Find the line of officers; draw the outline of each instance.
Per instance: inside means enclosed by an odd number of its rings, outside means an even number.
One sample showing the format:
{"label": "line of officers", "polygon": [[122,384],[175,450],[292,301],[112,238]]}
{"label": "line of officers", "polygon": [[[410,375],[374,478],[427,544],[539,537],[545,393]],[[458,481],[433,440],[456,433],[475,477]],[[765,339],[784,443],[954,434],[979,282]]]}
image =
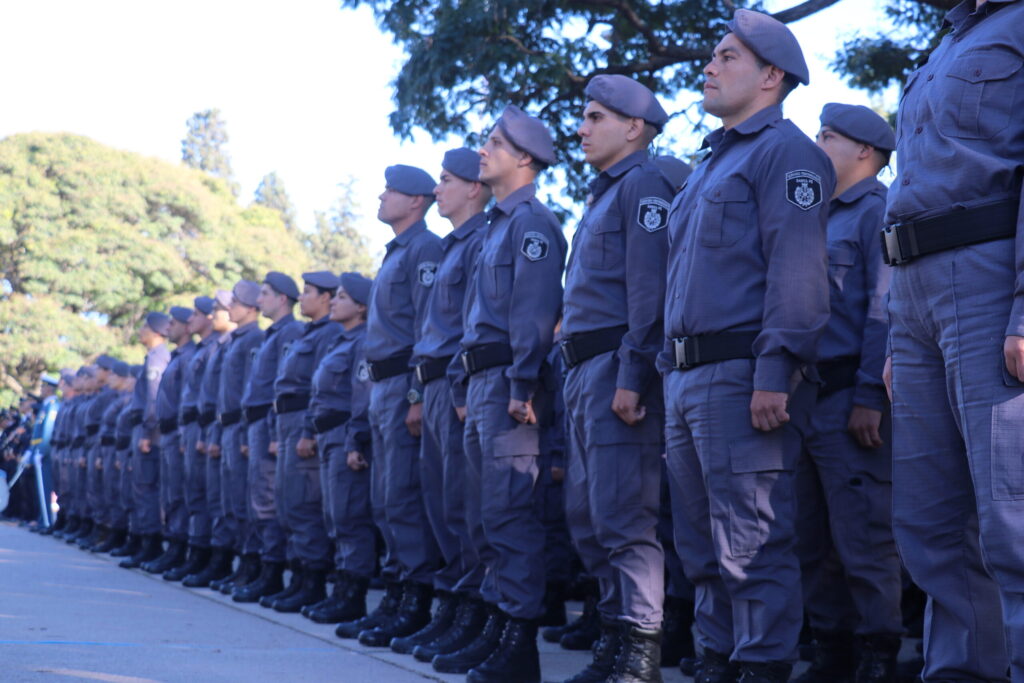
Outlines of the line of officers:
{"label": "line of officers", "polygon": [[[567,245],[555,216],[536,195],[536,175],[557,161],[549,130],[514,105],[506,108],[479,151],[458,148],[445,154],[439,182],[414,166],[388,167],[377,217],[395,232],[374,282],[354,273],[306,273],[302,290],[286,274],[196,298],[194,308],[149,314],[139,337],[148,347],[135,387],[124,363],[103,357],[81,370],[53,440],[59,461],[58,493],[86,536],[143,567],[190,586],[218,585],[237,599],[338,623],[337,634],[431,661],[443,673],[467,673],[467,681],[540,681],[537,625],[549,615],[546,527],[537,482],[563,479],[565,523],[586,573],[597,583],[590,632],[577,623],[551,636],[592,645],[593,659],[572,681],[658,681],[670,625],[676,637],[694,622],[664,607],[687,604],[694,619],[698,657],[684,662],[698,681],[788,681],[806,615],[816,649],[803,681],[897,681],[902,564],[928,595],[922,680],[1024,680],[1022,381],[1024,379],[1024,286],[1012,245],[1019,226],[1024,131],[1012,103],[1024,96],[1024,2],[964,2],[947,15],[951,31],[925,65],[911,76],[900,105],[898,141],[889,125],[867,107],[829,104],[822,110],[817,145],[782,116],[782,100],[810,76],[796,37],[770,15],[738,9],[705,69],[704,109],[724,123],[706,138],[697,169],[666,158],[652,159],[647,151],[669,116],[646,86],[621,75],[599,75],[590,82],[578,132],[587,161],[598,170],[566,264]],[[366,614],[365,593],[378,561],[386,590],[381,604]],[[434,203],[454,228],[443,240],[427,230],[423,216]],[[889,191],[876,178],[894,149],[901,169]],[[564,427],[565,463],[545,461],[552,439]],[[329,598],[323,585],[329,570],[336,587]]]}

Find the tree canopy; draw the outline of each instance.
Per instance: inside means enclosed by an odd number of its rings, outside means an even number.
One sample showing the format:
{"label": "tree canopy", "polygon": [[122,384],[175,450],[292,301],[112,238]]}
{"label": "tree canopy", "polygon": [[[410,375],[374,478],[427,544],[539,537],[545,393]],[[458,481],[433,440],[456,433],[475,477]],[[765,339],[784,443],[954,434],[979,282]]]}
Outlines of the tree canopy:
{"label": "tree canopy", "polygon": [[254,194],[254,203],[277,211],[280,215],[285,226],[290,230],[295,230],[296,224],[295,209],[285,188],[283,181],[275,171],[265,175],[261,180]]}
{"label": "tree canopy", "polygon": [[375,264],[369,253],[367,237],[356,227],[356,203],[354,199],[353,182],[350,178],[347,182],[341,184],[341,193],[329,211],[316,211],[315,216],[315,226],[312,233],[304,235],[304,243],[310,256],[312,268],[344,272],[357,272],[370,276],[375,270]]}
{"label": "tree canopy", "polygon": [[238,188],[233,179],[233,172],[230,156],[226,148],[229,138],[225,121],[222,117],[219,109],[214,108],[194,113],[186,123],[187,129],[186,135],[182,142],[182,161],[189,167],[204,171],[227,182],[234,195],[238,196]]}

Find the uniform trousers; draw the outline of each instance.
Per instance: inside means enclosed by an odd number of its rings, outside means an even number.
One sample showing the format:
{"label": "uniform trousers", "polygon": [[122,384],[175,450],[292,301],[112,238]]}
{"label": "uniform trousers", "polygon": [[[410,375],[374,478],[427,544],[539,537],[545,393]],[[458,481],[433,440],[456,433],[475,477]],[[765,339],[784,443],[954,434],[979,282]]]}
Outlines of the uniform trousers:
{"label": "uniform trousers", "polygon": [[87,500],[90,515],[96,523],[104,523],[105,509],[103,494],[103,448],[99,442],[99,436],[93,437],[94,445],[87,448],[87,471],[86,475],[87,485]]}
{"label": "uniform trousers", "polygon": [[271,438],[272,419],[269,415],[247,425],[249,450],[248,467],[249,513],[254,535],[258,537],[261,558],[264,563],[284,563],[286,558],[286,539],[277,517],[275,490],[277,458],[269,453],[269,446]]}
{"label": "uniform trousers", "polygon": [[124,449],[118,449],[114,446],[108,446],[107,455],[104,466],[104,498],[107,503],[107,513],[105,523],[113,529],[123,530],[127,528],[127,511],[123,503],[121,493],[121,474],[125,464],[126,453]]}
{"label": "uniform trousers", "polygon": [[233,530],[235,551],[240,554],[259,552],[258,542],[254,541],[248,514],[248,468],[247,457],[242,454],[242,446],[247,440],[247,425],[242,421],[225,428],[225,432],[232,431],[231,437],[222,439],[221,479],[222,483],[222,505],[229,523]]}
{"label": "uniform trousers", "polygon": [[297,453],[297,446],[305,424],[306,411],[300,410],[278,415],[279,477],[277,491],[279,516],[283,521],[282,525],[289,539],[289,545],[294,558],[302,562],[305,569],[326,570],[331,566],[331,548],[324,522],[318,457],[300,458]]}
{"label": "uniform trousers", "polygon": [[206,492],[206,455],[197,451],[197,443],[203,440],[203,429],[196,421],[184,426],[185,443],[184,462],[185,488],[185,503],[189,518],[189,543],[197,547],[210,547],[211,521],[207,505]]}
{"label": "uniform trousers", "polygon": [[[376,539],[370,495],[370,470],[366,469],[357,472],[348,467],[344,439],[347,426],[343,424],[317,436],[323,499],[323,513],[328,534],[335,544],[334,565],[337,570],[344,571],[363,578],[371,578],[376,566]],[[363,453],[364,458],[369,462],[371,453]]]}
{"label": "uniform trousers", "polygon": [[185,505],[184,457],[182,453],[182,442],[179,429],[160,435],[161,466],[160,471],[160,493],[161,505],[164,512],[164,536],[169,540],[183,542],[187,540],[189,517]]}
{"label": "uniform trousers", "polygon": [[[219,438],[220,454],[217,458],[209,456],[209,435],[207,438],[207,453],[205,458],[206,508],[210,517],[211,526],[210,547],[228,550],[235,550],[236,529],[233,520],[228,516],[226,506],[227,488],[228,482],[223,475],[225,452],[236,445],[238,437],[238,424],[221,428]],[[210,425],[206,432],[208,436],[214,425]]]}
{"label": "uniform trousers", "polygon": [[161,456],[158,439],[150,439],[149,452],[143,453],[138,443],[140,439],[150,437],[141,426],[137,426],[134,447],[132,477],[132,495],[137,523],[135,533],[143,535],[160,534],[162,529],[159,488],[159,475]]}

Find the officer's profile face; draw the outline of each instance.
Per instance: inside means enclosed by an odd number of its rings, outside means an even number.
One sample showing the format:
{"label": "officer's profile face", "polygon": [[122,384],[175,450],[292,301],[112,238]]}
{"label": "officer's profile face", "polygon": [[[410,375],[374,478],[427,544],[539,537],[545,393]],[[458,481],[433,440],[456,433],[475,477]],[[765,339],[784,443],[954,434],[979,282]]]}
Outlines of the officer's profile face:
{"label": "officer's profile face", "polygon": [[224,332],[230,329],[230,325],[231,321],[228,310],[219,304],[216,304],[212,314],[212,327],[217,332]]}
{"label": "officer's profile face", "polygon": [[443,170],[438,183],[434,190],[434,195],[436,199],[438,213],[443,217],[447,218],[456,213],[470,201],[472,190],[476,184],[458,177],[446,170]]}
{"label": "officer's profile face", "polygon": [[635,120],[617,113],[596,101],[590,101],[585,108],[582,121],[576,132],[581,137],[581,145],[587,162],[599,170],[604,170],[615,163],[630,146],[630,130],[635,134],[642,131],[643,127],[642,121],[637,132]]}
{"label": "officer's profile face", "polygon": [[826,125],[821,128],[816,137],[816,143],[826,154],[831,160],[839,178],[843,178],[857,167],[862,159],[870,156],[869,146],[854,140],[834,130]]}
{"label": "officer's profile face", "polygon": [[172,318],[169,328],[169,337],[175,344],[180,343],[181,340],[189,334],[188,328],[188,324]]}
{"label": "officer's profile face", "polygon": [[272,318],[279,313],[282,308],[287,305],[287,297],[277,292],[269,284],[262,284],[259,292],[257,296],[257,306],[262,314],[268,318]]}
{"label": "officer's profile face", "polygon": [[233,322],[237,323],[243,320],[247,315],[251,309],[243,304],[234,297],[233,297],[228,309],[229,319]]}
{"label": "officer's profile face", "polygon": [[382,223],[392,224],[410,216],[416,210],[417,198],[400,192],[390,187],[386,187],[379,197],[380,202],[377,217]]}
{"label": "officer's profile face", "polygon": [[188,332],[191,334],[201,333],[205,328],[210,319],[207,315],[196,309],[188,320]]}
{"label": "officer's profile face", "polygon": [[147,324],[140,325],[138,332],[138,337],[141,343],[146,344],[150,343],[152,339],[154,334]]}
{"label": "officer's profile face", "polygon": [[322,316],[322,311],[329,306],[331,293],[322,293],[318,288],[313,285],[305,283],[302,292],[299,296],[299,302],[300,312],[303,316],[311,318],[318,318]]}
{"label": "officer's profile face", "polygon": [[501,130],[499,126],[495,126],[489,134],[485,143],[479,152],[481,156],[480,167],[480,181],[486,183],[507,177],[521,165],[528,165],[529,157],[511,143]]}
{"label": "officer's profile face", "polygon": [[330,320],[345,324],[359,318],[364,307],[353,300],[342,287],[339,287],[331,301],[330,306]]}
{"label": "officer's profile face", "polygon": [[754,53],[733,34],[729,33],[719,42],[703,72],[705,77],[703,108],[709,113],[719,118],[727,118],[740,112],[749,107],[762,91],[761,85],[765,79],[765,71],[773,68],[759,60]]}

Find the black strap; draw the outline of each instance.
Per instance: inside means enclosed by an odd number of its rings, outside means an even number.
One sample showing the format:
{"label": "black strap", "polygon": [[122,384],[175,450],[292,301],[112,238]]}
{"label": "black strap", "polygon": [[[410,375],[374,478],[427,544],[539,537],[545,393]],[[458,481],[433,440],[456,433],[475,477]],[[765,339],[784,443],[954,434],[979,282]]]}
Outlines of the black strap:
{"label": "black strap", "polygon": [[729,332],[688,337],[674,338],[673,342],[675,354],[675,369],[684,370],[708,363],[739,359],[754,359],[753,344],[760,332]]}
{"label": "black strap", "polygon": [[350,412],[346,411],[336,411],[313,417],[312,421],[313,425],[313,430],[315,434],[322,434],[348,421],[350,417]]}
{"label": "black strap", "polygon": [[84,444],[85,438],[84,436],[76,436],[72,441],[72,448],[79,448]]}
{"label": "black strap", "polygon": [[159,421],[159,425],[158,426],[160,434],[167,434],[173,432],[177,429],[178,423],[176,418],[168,418]]}
{"label": "black strap", "polygon": [[118,450],[122,450],[126,449],[130,446],[131,438],[129,437],[122,436],[116,438],[115,443],[115,448]]}
{"label": "black strap", "polygon": [[279,415],[306,409],[309,405],[310,399],[309,395],[293,395],[285,395],[277,398],[274,403],[274,410]]}
{"label": "black strap", "polygon": [[86,432],[87,436],[92,436],[96,435],[99,431],[101,425],[95,424],[97,425],[86,425]]}
{"label": "black strap", "polygon": [[963,246],[1013,237],[1016,233],[1019,205],[1019,198],[967,209],[958,209],[942,215],[916,221],[903,222],[888,226],[881,231],[884,256],[887,264],[895,266],[904,264],[918,257]]}
{"label": "black strap", "polygon": [[230,411],[218,414],[218,422],[224,427],[231,426],[241,421],[242,417],[242,410],[236,410],[234,411]]}
{"label": "black strap", "polygon": [[415,369],[416,377],[420,384],[425,385],[434,380],[445,376],[453,356],[429,359],[418,364]]}
{"label": "black strap", "polygon": [[109,436],[101,436],[101,446],[108,446],[115,445],[116,441],[115,437]]}
{"label": "black strap", "polygon": [[624,336],[628,331],[628,326],[622,325],[569,336],[560,343],[560,350],[567,369],[571,369],[596,356],[619,349]]}
{"label": "black strap", "polygon": [[817,367],[820,378],[825,385],[818,390],[818,399],[825,398],[845,389],[855,386],[861,358],[857,356],[846,356],[827,361],[819,362]]}
{"label": "black strap", "polygon": [[130,426],[134,427],[142,423],[144,417],[142,411],[134,410],[129,413],[129,422]]}
{"label": "black strap", "polygon": [[181,424],[186,425],[190,424],[198,419],[199,414],[197,409],[193,407],[183,409],[181,416]]}
{"label": "black strap", "polygon": [[409,365],[409,361],[411,357],[410,353],[406,352],[378,361],[367,361],[370,379],[375,382],[379,382],[393,377],[411,372]]}
{"label": "black strap", "polygon": [[511,365],[513,361],[513,355],[511,346],[500,342],[479,345],[462,352],[461,358],[464,369],[469,376],[473,375],[488,368],[505,365]]}
{"label": "black strap", "polygon": [[197,420],[200,427],[205,427],[211,424],[216,421],[216,415],[215,411],[203,411],[199,413]]}
{"label": "black strap", "polygon": [[251,424],[262,419],[270,412],[272,407],[271,403],[257,406],[244,408],[243,412],[246,422]]}

